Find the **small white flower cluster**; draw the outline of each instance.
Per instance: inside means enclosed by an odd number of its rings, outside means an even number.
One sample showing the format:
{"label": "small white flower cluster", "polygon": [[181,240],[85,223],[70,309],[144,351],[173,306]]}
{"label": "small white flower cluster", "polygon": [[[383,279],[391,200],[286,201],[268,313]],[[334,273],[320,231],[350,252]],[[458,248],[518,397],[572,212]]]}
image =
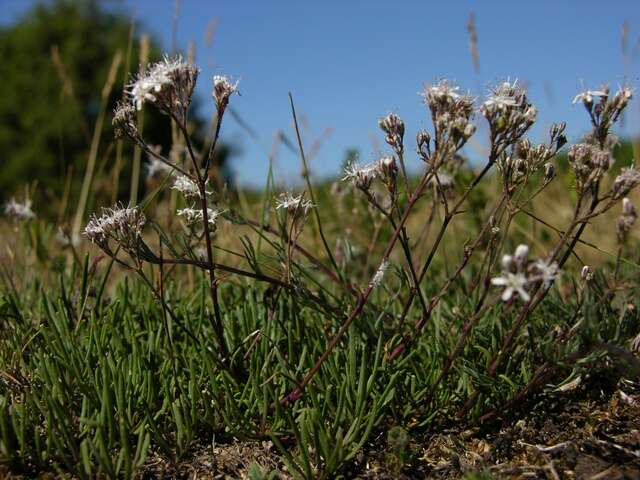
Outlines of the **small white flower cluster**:
{"label": "small white flower cluster", "polygon": [[112,208],[103,208],[101,216],[93,215],[85,228],[83,233],[91,242],[96,244],[106,252],[111,253],[111,249],[108,242],[112,240],[126,251],[133,254],[137,252],[141,239],[142,230],[146,222],[146,218],[138,207],[124,207],[117,205]]}
{"label": "small white flower cluster", "polygon": [[[475,132],[476,128],[470,121],[474,111],[474,101],[471,96],[458,93],[459,87],[452,85],[445,79],[436,84],[428,87],[422,95],[432,114],[434,121],[435,137],[440,149],[454,153],[460,149]],[[429,149],[423,150],[421,146],[422,141],[418,137],[419,154],[422,149],[422,159],[428,161],[429,155],[424,155]]]}
{"label": "small white flower cluster", "polygon": [[[622,112],[626,107],[633,96],[633,91],[627,87],[620,87],[614,96],[610,94],[610,90],[608,85],[603,85],[599,90],[586,90],[576,95],[573,100],[573,104],[582,103],[589,114],[593,126],[606,137],[606,134],[611,126],[619,117]],[[596,97],[600,100],[595,102]]]}
{"label": "small white flower cluster", "polygon": [[283,210],[293,215],[300,216],[306,216],[310,210],[314,206],[312,202],[304,198],[303,195],[294,196],[288,192],[280,194],[280,195],[276,202],[276,210]]}
{"label": "small white flower cluster", "polygon": [[4,213],[9,217],[19,221],[28,221],[34,219],[36,216],[31,207],[32,203],[30,199],[26,199],[24,203],[20,203],[15,200],[15,198],[11,198],[4,206]]}
{"label": "small white flower cluster", "polygon": [[[176,175],[171,189],[176,190],[182,194],[187,200],[193,200],[191,199],[201,198],[201,193],[197,183],[190,178],[184,175]],[[214,195],[212,191],[206,189],[207,181],[205,185],[205,195],[210,196]]]}
{"label": "small white flower cluster", "polygon": [[384,260],[379,266],[372,278],[369,286],[373,289],[379,286],[382,282],[384,278],[386,271],[388,268],[389,264],[388,260]]}
{"label": "small white flower cluster", "polygon": [[[608,85],[604,85],[598,90],[585,90],[577,94],[572,101],[573,104],[582,103],[590,112],[594,102],[595,97],[599,98],[601,103],[605,104],[609,100],[610,93]],[[627,87],[619,87],[619,91],[615,94],[612,102],[616,108],[624,108],[633,97],[633,91]]]}
{"label": "small white flower cluster", "polygon": [[147,70],[138,75],[135,81],[130,84],[128,93],[137,110],[141,110],[145,102],[156,102],[157,96],[165,86],[171,84],[173,80],[171,75],[174,69],[178,68],[181,64],[180,58],[172,59],[165,57],[162,61],[154,64]]}
{"label": "small white flower cluster", "polygon": [[182,61],[181,55],[173,58],[165,56],[162,61],[153,64],[145,71],[140,73],[128,88],[128,94],[133,104],[137,110],[141,110],[143,105],[147,102],[156,104],[167,113],[175,106],[188,107],[198,73],[198,69]]}
{"label": "small white flower cluster", "polygon": [[[189,225],[198,224],[202,224],[204,217],[202,209],[185,208],[177,210],[177,215],[185,218],[185,222]],[[224,211],[222,210],[207,208],[207,220],[209,224],[210,228],[215,229],[216,225],[217,219]]]}
{"label": "small white flower cluster", "polygon": [[238,94],[237,88],[239,81],[232,83],[228,77],[220,75],[215,75],[213,78],[213,82],[214,88],[212,94],[219,111],[223,111],[228,104],[230,96],[235,93]]}
{"label": "small white flower cluster", "polygon": [[462,96],[458,93],[460,89],[459,86],[451,85],[445,78],[438,83],[429,87],[421,94],[424,98],[426,103],[430,105],[438,103],[449,103],[457,100]]}
{"label": "small white flower cluster", "polygon": [[609,93],[608,90],[604,89],[598,90],[586,90],[576,95],[571,103],[574,104],[580,103],[587,104],[592,104],[595,96],[600,98],[604,97],[608,97]]}
{"label": "small white flower cluster", "polygon": [[487,119],[494,134],[504,140],[505,144],[513,143],[524,134],[529,127],[535,122],[537,115],[537,108],[529,102],[523,88],[518,85],[517,80],[512,83],[507,80],[492,89],[480,108],[481,114]]}
{"label": "small white flower cluster", "polygon": [[501,297],[503,301],[508,302],[516,295],[520,297],[523,301],[528,302],[531,298],[527,290],[529,285],[540,281],[545,288],[550,287],[554,282],[558,272],[558,268],[556,263],[548,263],[542,260],[538,260],[533,263],[528,263],[527,259],[529,251],[529,247],[521,243],[516,249],[513,255],[504,255],[502,259],[502,275],[491,279],[491,283],[496,286],[505,287]]}
{"label": "small white flower cluster", "polygon": [[[201,198],[201,192],[196,183],[191,179],[184,175],[177,175],[174,179],[174,183],[171,188],[178,191],[184,196],[186,200],[194,202],[191,207],[184,208],[177,211],[177,215],[183,217],[187,226],[193,226],[199,223],[201,224],[205,221],[202,208],[195,208],[195,201]],[[216,227],[216,222],[218,218],[224,211],[216,208],[207,207],[207,222],[211,231],[214,231]],[[206,189],[205,184],[205,194],[208,198],[213,195],[212,191]]]}
{"label": "small white flower cluster", "polygon": [[367,191],[370,187],[373,180],[380,177],[381,171],[379,162],[375,162],[363,165],[362,165],[357,162],[353,162],[346,166],[342,180],[350,182],[354,186],[359,189]]}

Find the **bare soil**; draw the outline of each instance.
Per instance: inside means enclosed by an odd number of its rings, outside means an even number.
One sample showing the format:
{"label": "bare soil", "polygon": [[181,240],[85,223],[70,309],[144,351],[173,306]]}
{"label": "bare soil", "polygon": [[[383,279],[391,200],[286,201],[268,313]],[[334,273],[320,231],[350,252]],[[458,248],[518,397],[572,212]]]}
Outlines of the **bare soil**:
{"label": "bare soil", "polygon": [[[407,446],[401,453],[388,446],[386,429],[373,437],[356,459],[343,467],[337,478],[379,479],[483,479],[488,478],[545,479],[590,479],[595,480],[640,479],[640,383],[601,374],[586,379],[570,391],[540,393],[516,411],[508,412],[508,418],[497,420],[488,425],[449,429],[439,433],[410,432]],[[246,478],[251,468],[267,472],[277,471],[275,478],[291,478],[280,459],[276,448],[268,441],[231,441],[197,449],[190,458],[175,466],[152,454],[141,478],[227,479]]]}

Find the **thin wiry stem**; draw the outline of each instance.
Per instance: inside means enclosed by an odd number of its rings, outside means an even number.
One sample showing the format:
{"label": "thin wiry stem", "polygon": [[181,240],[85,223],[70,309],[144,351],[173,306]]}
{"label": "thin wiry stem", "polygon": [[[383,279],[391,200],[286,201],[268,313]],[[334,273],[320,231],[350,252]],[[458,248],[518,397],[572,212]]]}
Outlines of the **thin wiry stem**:
{"label": "thin wiry stem", "polygon": [[[337,345],[357,316],[362,312],[375,285],[371,282],[368,287],[360,298],[356,306],[327,345],[325,350],[297,387],[282,399],[280,403],[287,404],[297,400],[303,393],[305,388],[310,382]],[[402,228],[405,224],[414,206],[421,195],[432,175],[432,171],[427,171],[420,182],[412,196],[409,199],[408,204],[383,254],[381,263],[386,262],[398,239]]]}
{"label": "thin wiry stem", "polygon": [[197,176],[197,181],[200,194],[201,206],[203,218],[203,227],[205,238],[205,247],[210,268],[208,269],[210,288],[210,293],[213,305],[214,315],[212,318],[212,324],[216,336],[216,340],[225,360],[229,360],[229,351],[224,336],[224,330],[218,296],[218,283],[216,279],[212,243],[209,226],[208,207],[206,187],[208,172],[201,173],[199,168],[190,137],[185,126],[176,115],[172,115],[183,135],[187,148],[190,157]]}
{"label": "thin wiry stem", "polygon": [[[289,92],[289,97],[299,150],[304,169],[303,174],[312,204],[316,204],[315,198],[309,175],[309,172],[299,129],[293,98],[291,92]],[[323,245],[331,264],[337,273],[339,274],[339,269],[334,257],[329,246],[323,231],[321,219],[317,208],[313,208],[317,226]]]}

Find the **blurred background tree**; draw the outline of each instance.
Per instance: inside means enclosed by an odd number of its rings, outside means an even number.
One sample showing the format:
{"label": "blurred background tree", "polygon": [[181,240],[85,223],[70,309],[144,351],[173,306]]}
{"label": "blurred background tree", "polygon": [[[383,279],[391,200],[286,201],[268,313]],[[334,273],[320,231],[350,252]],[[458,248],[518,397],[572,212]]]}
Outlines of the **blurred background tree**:
{"label": "blurred background tree", "polygon": [[[111,127],[111,113],[115,104],[122,96],[123,88],[139,67],[143,27],[134,23],[117,2],[111,2],[108,9],[98,0],[53,0],[38,4],[14,24],[0,29],[0,75],[5,93],[0,96],[0,151],[2,155],[2,167],[0,171],[0,200],[5,200],[28,183],[38,182],[34,194],[39,207],[46,205],[50,213],[57,211],[66,193],[71,203],[77,199],[89,156],[95,128],[102,106],[102,96],[115,56],[120,56],[120,62],[107,97],[106,114],[100,130],[97,134],[100,147],[96,154],[96,173],[102,175],[92,189],[92,195],[104,188],[113,196],[117,147]],[[150,144],[160,145],[167,154],[171,144],[171,127],[167,118],[148,108],[144,116],[144,133]],[[117,198],[127,203],[129,197],[133,150],[129,142],[124,142],[121,151],[123,159],[117,185]],[[162,47],[152,38],[148,43],[148,57],[151,62],[161,57]],[[198,114],[196,101],[191,118],[197,131],[205,131],[207,123]],[[230,148],[221,147],[217,164],[224,163]],[[144,168],[140,177],[138,199],[144,192]]]}

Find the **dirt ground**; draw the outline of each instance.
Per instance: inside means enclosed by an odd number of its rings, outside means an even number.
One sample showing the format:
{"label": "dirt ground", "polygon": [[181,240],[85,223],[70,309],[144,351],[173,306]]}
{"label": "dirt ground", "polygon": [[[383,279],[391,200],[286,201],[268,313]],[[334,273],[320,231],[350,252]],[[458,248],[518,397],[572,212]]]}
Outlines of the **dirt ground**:
{"label": "dirt ground", "polygon": [[[437,434],[408,432],[406,447],[399,451],[389,447],[386,431],[373,437],[362,452],[339,472],[339,478],[378,479],[452,479],[463,478],[476,479],[505,478],[528,479],[590,479],[595,480],[640,479],[640,383],[598,375],[599,378],[587,378],[570,391],[540,393],[517,411],[509,412],[509,419],[497,420],[491,424],[464,429],[453,428]],[[141,478],[229,479],[246,478],[250,470],[277,471],[273,477],[249,476],[249,478],[290,478],[285,467],[279,460],[277,449],[268,441],[234,441],[199,449],[192,457],[178,465],[172,466],[159,457],[151,456]]]}

